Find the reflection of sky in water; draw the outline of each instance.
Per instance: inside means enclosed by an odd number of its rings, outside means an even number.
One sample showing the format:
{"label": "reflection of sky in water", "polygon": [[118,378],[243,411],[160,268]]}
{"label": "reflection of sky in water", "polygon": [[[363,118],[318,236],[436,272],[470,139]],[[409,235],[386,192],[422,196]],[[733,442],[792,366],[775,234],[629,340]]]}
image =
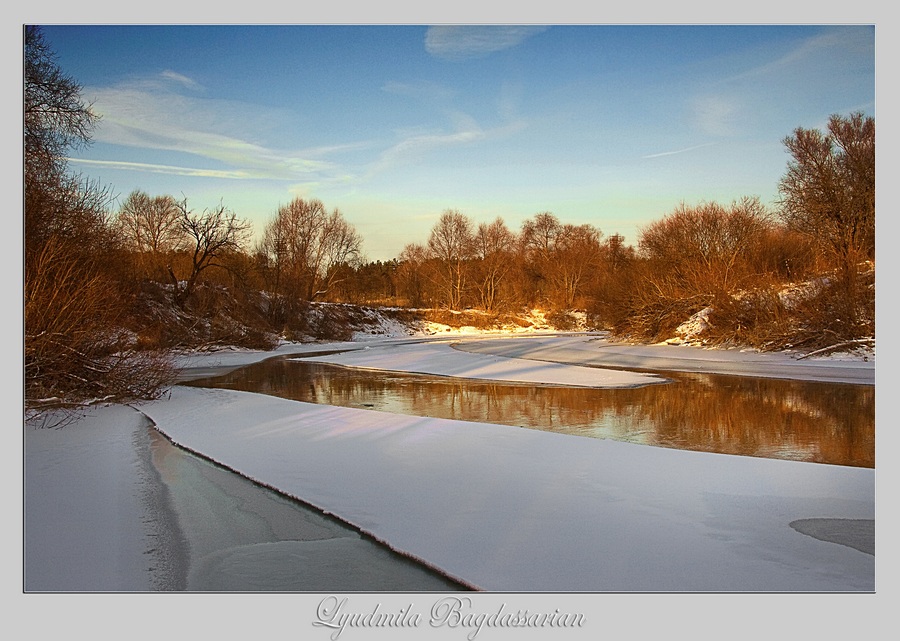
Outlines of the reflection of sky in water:
{"label": "reflection of sky in water", "polygon": [[276,358],[193,384],[258,392],[309,402],[412,415],[506,424],[562,433],[685,449],[866,467],[874,467],[874,386],[870,386],[701,374],[665,373],[672,383],[625,389],[593,389],[509,384],[364,370]]}

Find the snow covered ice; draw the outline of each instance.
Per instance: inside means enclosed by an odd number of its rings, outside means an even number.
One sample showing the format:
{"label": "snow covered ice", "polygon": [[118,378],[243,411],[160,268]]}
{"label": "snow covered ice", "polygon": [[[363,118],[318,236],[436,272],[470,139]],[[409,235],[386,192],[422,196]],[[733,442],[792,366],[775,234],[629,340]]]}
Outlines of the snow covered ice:
{"label": "snow covered ice", "polygon": [[[170,397],[138,407],[172,441],[260,483],[333,514],[393,548],[470,586],[489,591],[541,592],[714,591],[874,591],[876,557],[851,543],[861,534],[851,527],[875,519],[875,470],[675,450],[510,427],[315,405],[243,392],[174,387]],[[604,351],[636,358],[642,351],[636,346],[600,346],[595,337],[574,336],[468,341],[460,345],[404,340],[334,345],[354,351],[315,358],[352,366],[430,373],[536,383],[601,386],[658,383],[658,377],[626,371],[560,364]],[[97,511],[92,502],[127,503],[130,499],[46,480],[65,458],[52,439],[68,439],[67,449],[90,449],[111,436],[89,418],[64,430],[26,430],[26,523],[47,528],[76,510],[98,521],[116,521],[111,507]],[[736,372],[777,374],[792,358],[659,345],[644,349],[644,356]],[[802,362],[803,373],[828,380],[874,378],[874,364],[818,359]],[[190,368],[235,367],[269,357],[272,353],[230,352],[194,356],[181,362]],[[55,561],[60,575],[58,589],[118,589],[113,579],[91,582],[60,553]],[[838,529],[836,538],[817,536],[811,518]],[[278,354],[309,353],[324,346],[284,345]],[[124,442],[117,463],[131,470],[135,464]],[[39,540],[26,551],[26,573],[42,544]],[[117,514],[127,521],[140,513],[134,506]],[[81,586],[63,580],[73,572],[83,577]],[[135,531],[122,536],[138,541],[141,528],[132,522]],[[70,536],[90,536],[88,529],[68,531]]]}

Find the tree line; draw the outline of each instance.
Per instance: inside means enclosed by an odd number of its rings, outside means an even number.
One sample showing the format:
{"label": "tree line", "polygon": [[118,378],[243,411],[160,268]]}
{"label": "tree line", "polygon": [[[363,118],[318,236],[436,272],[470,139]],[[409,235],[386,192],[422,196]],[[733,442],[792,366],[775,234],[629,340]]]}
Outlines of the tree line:
{"label": "tree line", "polygon": [[[254,243],[251,224],[223,204],[199,211],[184,198],[133,191],[117,206],[109,189],[71,171],[64,159],[72,149],[89,143],[98,119],[81,97],[79,84],[61,71],[39,27],[25,27],[24,109],[25,357],[26,401],[33,405],[61,403],[77,399],[151,397],[173,373],[162,349],[173,344],[163,339],[165,319],[208,316],[211,289],[228,290],[231,304],[248,303],[260,327],[289,336],[313,301],[453,310],[478,309],[490,315],[535,308],[559,312],[585,310],[595,327],[632,340],[655,341],[669,337],[690,316],[704,311],[707,341],[749,344],[768,349],[791,347],[815,349],[874,336],[875,170],[874,119],[861,113],[831,116],[826,131],[798,128],[783,140],[790,159],[779,185],[780,201],[770,210],[753,195],[727,203],[683,203],[640,229],[635,247],[591,224],[567,224],[552,212],[538,212],[513,230],[501,218],[479,223],[458,210],[444,210],[425,239],[408,244],[394,260],[365,261],[361,236],[340,212],[315,199],[296,198],[276,210]],[[148,291],[162,297],[172,311],[147,310]]]}

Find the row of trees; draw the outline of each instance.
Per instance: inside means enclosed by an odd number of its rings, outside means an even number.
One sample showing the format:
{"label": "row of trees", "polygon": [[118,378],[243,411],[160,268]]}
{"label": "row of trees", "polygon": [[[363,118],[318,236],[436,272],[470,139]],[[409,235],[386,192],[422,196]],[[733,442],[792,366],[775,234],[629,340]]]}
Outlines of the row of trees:
{"label": "row of trees", "polygon": [[456,210],[446,210],[431,230],[426,244],[409,243],[399,256],[395,290],[413,306],[444,306],[453,310],[469,307],[477,307],[486,311],[504,311],[525,306],[541,306],[565,309],[583,306],[588,283],[600,271],[613,243],[622,237],[604,241],[601,231],[593,226],[564,224],[551,212],[542,212],[524,222],[518,233],[510,230],[502,219],[476,225],[472,220]]}
{"label": "row of trees", "polygon": [[[362,237],[337,209],[328,211],[321,201],[298,198],[279,208],[254,246],[249,246],[250,225],[222,206],[198,214],[170,195],[152,197],[138,190],[130,194],[112,218],[112,226],[138,277],[171,283],[174,304],[183,307],[206,270],[215,267],[238,276],[239,282],[267,290],[275,302],[271,313],[281,319],[294,301],[320,300],[364,302],[388,299],[417,307],[480,308],[490,312],[537,305],[566,309],[585,305],[585,292],[607,258],[633,253],[618,235],[605,240],[600,230],[590,225],[563,224],[550,212],[539,213],[524,223],[518,233],[510,230],[502,219],[476,225],[473,220],[456,210],[444,211],[424,244],[408,244],[396,260],[368,265],[361,258]],[[364,279],[364,275],[378,265],[383,265],[379,279]]]}
{"label": "row of trees", "polygon": [[[163,343],[146,339],[147,327],[135,314],[148,283],[167,293],[169,305],[180,313],[206,313],[197,300],[207,284],[228,288],[233,296],[263,295],[257,321],[276,333],[296,323],[306,304],[313,300],[482,310],[493,313],[539,307],[551,310],[587,309],[596,325],[642,341],[667,337],[687,316],[710,307],[711,337],[773,347],[802,344],[811,347],[874,335],[874,120],[858,113],[830,118],[827,132],[799,128],[783,141],[791,157],[780,185],[781,201],[772,212],[753,196],[730,203],[683,204],[640,230],[636,248],[590,224],[566,224],[550,212],[537,213],[514,231],[501,219],[478,223],[455,209],[443,212],[424,241],[408,244],[395,260],[373,263],[362,260],[362,237],[337,209],[328,210],[319,200],[297,198],[277,209],[253,246],[251,224],[223,205],[199,211],[170,195],[152,196],[137,190],[115,208],[109,191],[70,171],[64,159],[72,148],[87,144],[98,119],[81,99],[79,84],[61,72],[38,27],[25,30],[24,180],[25,188],[25,354],[26,398],[30,404],[69,402],[79,398],[126,398],[151,396],[172,372],[164,357],[136,347]],[[796,300],[785,295],[788,283],[812,283]]]}
{"label": "row of trees", "polygon": [[[480,224],[455,209],[443,212],[424,243],[409,243],[396,260],[372,263],[361,261],[361,237],[336,209],[329,212],[320,201],[298,198],[279,208],[255,246],[248,247],[249,225],[221,207],[198,215],[171,197],[153,198],[135,191],[116,215],[114,226],[144,278],[170,281],[173,302],[182,308],[207,267],[239,288],[269,292],[268,319],[276,329],[289,328],[306,302],[315,300],[450,309],[476,308],[490,313],[513,312],[526,308],[589,311],[596,325],[642,341],[668,337],[683,320],[705,308],[713,308],[711,337],[766,346],[846,340],[874,334],[874,293],[870,263],[874,258],[874,236],[849,230],[838,245],[828,235],[811,233],[784,212],[770,212],[756,197],[745,197],[726,206],[715,202],[677,206],[671,213],[641,228],[637,248],[625,244],[622,235],[605,236],[595,226],[565,224],[549,211],[536,214],[514,231],[500,218]],[[808,280],[816,285],[795,301],[786,296],[786,285]]]}

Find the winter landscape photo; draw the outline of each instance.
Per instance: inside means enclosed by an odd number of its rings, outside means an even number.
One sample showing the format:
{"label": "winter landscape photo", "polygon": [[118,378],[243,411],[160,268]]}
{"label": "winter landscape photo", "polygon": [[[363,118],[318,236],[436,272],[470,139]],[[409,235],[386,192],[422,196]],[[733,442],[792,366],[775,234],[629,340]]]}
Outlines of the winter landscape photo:
{"label": "winter landscape photo", "polygon": [[231,596],[273,599],[296,616],[299,638],[355,638],[374,631],[414,639],[425,630],[461,639],[544,634],[574,638],[603,631],[600,596],[721,595],[876,595],[875,26],[869,23],[811,24],[158,25],[27,23],[21,29],[23,98],[23,525],[21,590],[26,600],[187,593],[227,612]]}

